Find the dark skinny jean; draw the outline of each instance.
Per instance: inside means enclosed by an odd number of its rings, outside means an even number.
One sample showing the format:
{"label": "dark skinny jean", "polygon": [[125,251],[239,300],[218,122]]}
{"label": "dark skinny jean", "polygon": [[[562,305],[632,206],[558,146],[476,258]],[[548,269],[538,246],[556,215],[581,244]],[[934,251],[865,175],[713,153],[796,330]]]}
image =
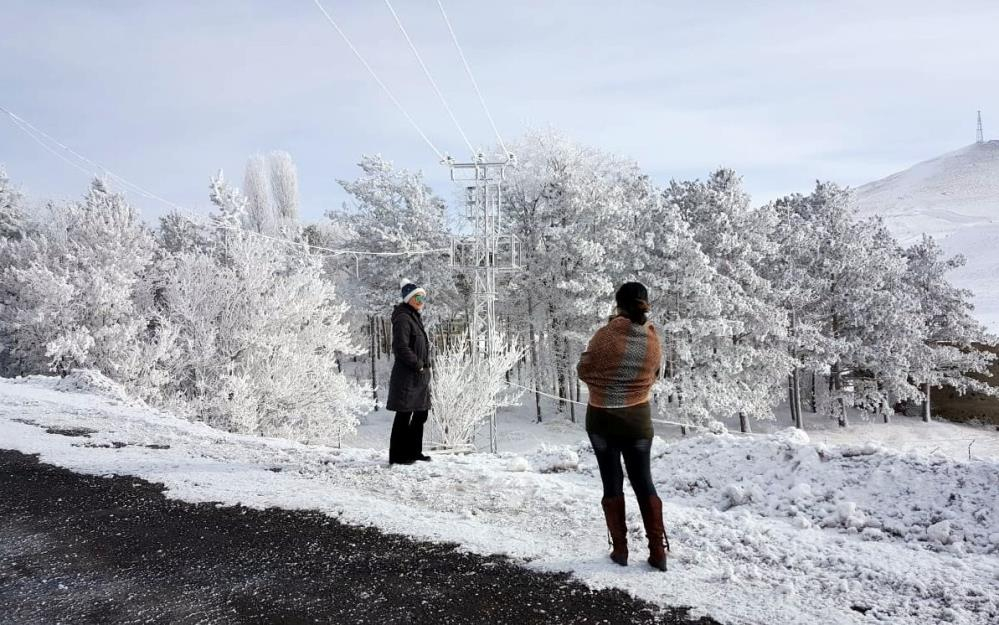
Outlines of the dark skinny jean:
{"label": "dark skinny jean", "polygon": [[622,456],[628,477],[636,496],[640,501],[657,493],[651,477],[650,456],[652,439],[620,439],[607,437],[589,432],[589,437],[597,459],[603,486],[603,498],[609,498],[624,495],[623,486],[624,474],[622,470]]}

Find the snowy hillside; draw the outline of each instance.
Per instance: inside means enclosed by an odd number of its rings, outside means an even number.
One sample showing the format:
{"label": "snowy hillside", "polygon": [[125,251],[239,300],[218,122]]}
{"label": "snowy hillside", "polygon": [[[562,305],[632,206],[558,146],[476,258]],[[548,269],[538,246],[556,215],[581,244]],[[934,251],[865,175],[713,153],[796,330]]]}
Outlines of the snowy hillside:
{"label": "snowy hillside", "polygon": [[[0,446],[39,455],[41,460],[83,473],[132,475],[166,485],[168,495],[184,500],[323,511],[347,523],[369,525],[423,539],[458,542],[471,552],[505,554],[540,570],[570,571],[593,587],[615,587],[660,604],[689,605],[726,623],[935,623],[986,624],[999,616],[999,517],[993,501],[999,485],[999,465],[989,460],[964,461],[892,451],[874,444],[833,446],[811,443],[800,430],[750,437],[715,435],[654,444],[653,466],[674,550],[668,574],[653,573],[638,560],[624,570],[608,561],[595,459],[581,437],[577,443],[497,455],[437,456],[432,463],[389,467],[384,449],[313,447],[278,439],[231,435],[126,401],[101,388],[80,391],[45,377],[0,381]],[[638,512],[629,504],[630,541],[638,556],[643,539]]]}
{"label": "snowy hillside", "polygon": [[974,291],[977,317],[993,331],[999,331],[999,141],[994,140],[979,144],[974,144],[916,165],[906,170],[860,187],[856,190],[856,204],[862,216],[881,215],[895,236],[904,244],[912,243],[925,233],[935,236],[948,254],[965,254],[968,264],[951,276],[957,285]]}

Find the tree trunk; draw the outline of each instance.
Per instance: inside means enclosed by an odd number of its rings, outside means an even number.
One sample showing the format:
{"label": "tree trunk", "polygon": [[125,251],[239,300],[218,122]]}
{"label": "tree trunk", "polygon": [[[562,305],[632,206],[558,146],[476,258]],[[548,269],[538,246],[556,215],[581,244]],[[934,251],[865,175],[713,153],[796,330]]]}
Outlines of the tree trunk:
{"label": "tree trunk", "polygon": [[371,382],[373,397],[375,404],[375,410],[379,410],[378,401],[376,371],[376,357],[375,316],[371,315],[369,319],[370,348],[369,357],[371,364]]}
{"label": "tree trunk", "polygon": [[537,338],[535,331],[533,311],[533,297],[528,297],[529,338],[532,374],[536,411],[536,419],[537,423],[542,423],[541,396],[538,391],[540,386],[540,378],[538,365]]}
{"label": "tree trunk", "polygon": [[575,406],[576,406],[575,402],[578,397],[574,397],[573,390],[574,386],[572,383],[570,377],[570,382],[568,386],[569,406],[570,414],[570,418],[571,422],[576,423]]}
{"label": "tree trunk", "polygon": [[575,406],[572,389],[573,385],[573,376],[570,367],[569,358],[570,348],[568,338],[563,337],[563,367],[565,374],[566,383],[565,396],[569,399],[568,403],[570,415],[570,422],[576,423]]}
{"label": "tree trunk", "polygon": [[847,427],[849,423],[845,401],[840,392],[842,389],[842,372],[838,362],[831,367],[830,384],[830,390],[835,398],[835,402],[830,402],[830,405],[834,407],[834,411],[838,406],[837,415],[837,419],[839,427]]}
{"label": "tree trunk", "polygon": [[792,397],[792,411],[794,418],[794,426],[799,429],[804,429],[801,405],[800,388],[800,380],[799,369],[796,364],[791,373]]}
{"label": "tree trunk", "polygon": [[788,400],[789,412],[790,418],[793,424],[795,422],[796,418],[794,407],[793,377],[792,374],[788,374],[788,381],[787,386]]}
{"label": "tree trunk", "polygon": [[565,404],[564,400],[567,396],[567,383],[565,367],[566,356],[563,350],[562,341],[556,335],[557,355],[557,395],[560,399],[558,409],[559,413],[564,412]]}
{"label": "tree trunk", "polygon": [[740,431],[744,433],[748,433],[752,431],[746,414],[740,411],[739,414]]}
{"label": "tree trunk", "polygon": [[817,391],[816,374],[814,370],[811,373],[811,387],[810,406],[810,410],[813,414],[817,413]]}
{"label": "tree trunk", "polygon": [[922,421],[928,423],[932,421],[931,413],[931,387],[929,383],[924,383],[923,387],[925,398],[922,408]]}

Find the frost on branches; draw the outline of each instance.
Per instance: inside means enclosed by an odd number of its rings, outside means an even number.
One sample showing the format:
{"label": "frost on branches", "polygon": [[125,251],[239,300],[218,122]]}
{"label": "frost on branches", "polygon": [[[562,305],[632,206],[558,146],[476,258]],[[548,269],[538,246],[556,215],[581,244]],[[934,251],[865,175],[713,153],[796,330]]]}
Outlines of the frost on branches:
{"label": "frost on branches", "polygon": [[[675,391],[688,399],[688,406],[681,412],[691,412],[690,400],[704,404],[702,417],[724,418],[734,414],[740,414],[744,429],[748,429],[748,419],[773,419],[773,409],[780,400],[780,383],[793,364],[787,348],[788,314],[776,301],[773,285],[761,272],[762,266],[778,252],[772,237],[773,216],[766,208],[753,210],[739,178],[732,170],[720,169],[705,181],[672,182],[663,195],[666,209],[678,211],[681,218],[689,224],[691,236],[708,259],[713,271],[705,273],[702,280],[708,280],[717,308],[710,332],[701,336],[695,363],[682,363],[679,371],[674,363],[672,374],[680,377],[689,388]],[[677,321],[690,314],[682,297],[666,303],[667,316]],[[680,332],[679,340],[696,335]],[[665,284],[667,291],[675,291],[675,287]]]}
{"label": "frost on branches", "polygon": [[65,375],[73,367],[95,367],[114,379],[143,390],[151,367],[141,342],[147,327],[136,300],[155,251],[153,239],[123,195],[110,192],[103,180],[95,179],[83,201],[61,205],[53,204],[24,239],[5,241],[6,254],[17,260],[0,273],[0,287],[4,293],[4,304],[0,312],[6,351],[4,375],[19,375],[52,371]]}
{"label": "frost on branches", "polygon": [[20,192],[14,188],[7,176],[5,168],[0,164],[0,239],[15,239],[20,238],[24,227],[24,219],[20,205],[22,198]]}
{"label": "frost on branches", "polygon": [[[386,315],[399,300],[399,280],[405,277],[415,280],[427,290],[432,304],[431,315],[444,315],[457,306],[457,292],[450,268],[450,234],[447,226],[445,204],[424,182],[422,174],[395,169],[392,164],[379,156],[365,156],[359,164],[362,174],[357,180],[339,182],[353,199],[353,205],[328,213],[328,218],[347,231],[340,241],[345,248],[367,253],[359,263],[348,257],[351,266],[343,268],[353,275],[349,282],[351,299],[361,313]],[[429,254],[421,253],[428,250],[445,250]]]}
{"label": "frost on branches", "polygon": [[504,377],[522,357],[522,350],[504,339],[498,339],[490,356],[473,359],[466,341],[451,345],[435,358],[431,391],[431,418],[434,439],[438,446],[449,449],[474,449],[475,435],[494,411],[502,407],[517,405],[521,393],[511,389]]}
{"label": "frost on branches", "polygon": [[[339,301],[332,283],[325,279],[321,259],[300,248],[257,237],[238,229],[218,230],[205,248],[178,253],[162,296],[166,323],[177,336],[178,351],[167,362],[171,381],[164,396],[186,414],[231,431],[288,437],[308,442],[336,443],[342,434],[354,431],[359,417],[371,409],[370,391],[346,378],[338,367],[338,358],[362,352],[353,342],[344,318],[348,307]],[[237,214],[244,203],[238,192],[216,179],[213,196],[223,216]]]}
{"label": "frost on branches", "polygon": [[[634,162],[584,146],[551,131],[531,132],[511,147],[518,157],[518,166],[508,172],[504,195],[504,224],[520,241],[522,270],[514,274],[500,297],[505,319],[529,337],[531,368],[535,385],[568,400],[575,400],[579,384],[575,377],[575,364],[592,332],[610,313],[616,282],[638,268],[630,250],[634,245],[632,225],[648,192],[647,180]],[[557,402],[557,409],[562,412],[567,402]],[[539,420],[541,401],[537,396]]]}

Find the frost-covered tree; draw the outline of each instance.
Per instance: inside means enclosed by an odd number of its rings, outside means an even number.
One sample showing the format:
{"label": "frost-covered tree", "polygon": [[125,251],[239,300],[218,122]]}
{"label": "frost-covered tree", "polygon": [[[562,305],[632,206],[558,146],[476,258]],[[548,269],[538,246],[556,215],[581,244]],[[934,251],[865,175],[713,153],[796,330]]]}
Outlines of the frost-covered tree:
{"label": "frost-covered tree", "polygon": [[210,181],[209,198],[219,211],[211,216],[212,223],[216,225],[215,236],[224,236],[227,231],[237,230],[248,221],[247,213],[248,209],[248,201],[246,197],[239,189],[234,187],[225,180],[224,172],[220,170]]}
{"label": "frost-covered tree", "polygon": [[504,338],[498,338],[489,358],[472,359],[466,340],[451,345],[436,357],[433,372],[431,421],[438,444],[449,449],[474,448],[475,435],[495,410],[502,407],[515,405],[522,393],[508,386],[504,377],[522,356],[521,350]]}
{"label": "frost-covered tree", "polygon": [[[594,327],[610,312],[616,280],[636,270],[629,250],[633,245],[633,225],[648,189],[647,180],[634,163],[573,142],[552,131],[531,132],[513,146],[519,160],[516,168],[508,172],[504,190],[504,220],[522,245],[522,270],[516,274],[503,297],[503,309],[531,333],[531,356],[535,366],[535,384],[552,389],[559,397],[574,400],[578,384],[574,379],[574,364]],[[542,369],[552,372],[546,377]]]}
{"label": "frost-covered tree", "polygon": [[[344,317],[347,310],[323,272],[322,259],[296,247],[253,236],[243,230],[218,229],[206,248],[178,252],[162,297],[166,319],[181,348],[167,361],[171,381],[167,395],[179,411],[232,431],[291,437],[308,442],[336,442],[341,434],[352,431],[359,417],[370,409],[369,391],[339,372],[337,359],[362,352],[352,341]],[[221,211],[220,222],[239,212],[243,202],[240,194],[216,177],[211,197]]]}
{"label": "frost-covered tree", "polygon": [[920,324],[920,334],[924,339],[917,356],[913,359],[911,375],[921,387],[925,396],[923,415],[925,422],[930,420],[930,390],[932,386],[950,385],[960,392],[971,390],[993,394],[995,389],[968,374],[986,374],[994,355],[977,347],[976,343],[988,342],[984,329],[972,316],[971,291],[956,287],[948,281],[947,274],[965,264],[964,256],[945,257],[943,251],[932,237],[924,234],[922,239],[905,250],[906,267],[905,284],[916,302]]}
{"label": "frost-covered tree", "polygon": [[748,418],[770,419],[781,396],[778,391],[782,380],[792,368],[792,360],[787,348],[788,316],[776,300],[773,286],[761,270],[778,252],[772,237],[775,220],[773,213],[768,207],[753,210],[737,176],[733,170],[719,169],[705,181],[672,182],[665,192],[665,203],[676,207],[680,215],[690,226],[692,235],[714,268],[714,288],[721,304],[719,320],[728,326],[731,334],[710,347],[710,359],[705,359],[706,368],[711,372],[711,386],[725,390],[732,403],[727,406],[716,403],[716,418],[738,413],[743,432],[749,429]]}
{"label": "frost-covered tree", "polygon": [[639,270],[633,277],[646,284],[650,292],[651,318],[657,328],[663,348],[663,363],[660,382],[656,388],[656,406],[661,415],[671,420],[694,424],[716,420],[720,414],[732,414],[740,399],[734,387],[715,375],[717,347],[728,343],[734,333],[732,323],[722,317],[724,306],[717,270],[696,240],[690,226],[675,204],[667,203],[662,193],[654,193],[649,199],[636,224],[639,235],[632,251]]}
{"label": "frost-covered tree", "polygon": [[275,212],[286,227],[299,223],[299,196],[297,170],[290,155],[283,151],[274,151],[267,157],[270,169],[270,184]]}
{"label": "frost-covered tree", "polygon": [[102,180],[95,179],[83,201],[60,205],[49,205],[49,213],[36,225],[34,234],[17,243],[18,265],[6,267],[2,274],[4,343],[13,356],[8,361],[9,373],[39,373],[49,369],[65,374],[70,368],[84,366],[97,368],[110,377],[142,392],[148,389],[150,366],[142,342],[147,322],[136,307],[136,295],[146,277],[155,246],[151,234],[140,222],[136,211],[122,195],[111,192]]}
{"label": "frost-covered tree", "polygon": [[352,198],[351,204],[338,211],[329,211],[328,216],[340,229],[344,248],[375,254],[362,256],[359,262],[345,256],[346,268],[353,274],[351,299],[359,311],[370,315],[386,315],[399,300],[399,283],[403,278],[415,280],[428,291],[431,306],[427,311],[434,317],[446,316],[459,307],[450,265],[450,235],[447,225],[445,204],[426,184],[421,173],[397,169],[380,156],[364,156],[359,164],[362,173],[356,180],[339,182]]}
{"label": "frost-covered tree", "polygon": [[276,214],[271,199],[271,189],[268,164],[264,156],[258,154],[250,158],[246,164],[242,192],[246,200],[245,226],[249,229],[262,234],[272,235],[277,232]]}
{"label": "frost-covered tree", "polygon": [[159,244],[169,253],[178,253],[203,248],[207,243],[205,233],[199,225],[187,217],[177,212],[170,212],[160,218],[159,230],[155,233]]}
{"label": "frost-covered tree", "polygon": [[7,238],[21,238],[24,225],[24,219],[23,210],[21,205],[22,197],[20,193],[13,185],[8,177],[4,167],[0,164],[0,239]]}
{"label": "frost-covered tree", "polygon": [[782,254],[787,260],[790,275],[781,286],[791,289],[796,299],[795,351],[805,366],[829,379],[824,409],[842,425],[847,425],[847,408],[854,402],[883,411],[894,402],[919,396],[919,391],[909,381],[910,364],[921,341],[911,293],[904,286],[905,261],[900,249],[879,219],[857,220],[852,208],[848,191],[832,183],[819,183],[810,195],[794,195],[775,202],[774,210],[781,216]]}
{"label": "frost-covered tree", "polygon": [[290,155],[282,151],[274,151],[267,155],[259,154],[252,156],[247,162],[242,193],[246,200],[244,226],[253,231],[270,236],[296,239],[300,237],[299,214],[299,199],[297,171]]}

